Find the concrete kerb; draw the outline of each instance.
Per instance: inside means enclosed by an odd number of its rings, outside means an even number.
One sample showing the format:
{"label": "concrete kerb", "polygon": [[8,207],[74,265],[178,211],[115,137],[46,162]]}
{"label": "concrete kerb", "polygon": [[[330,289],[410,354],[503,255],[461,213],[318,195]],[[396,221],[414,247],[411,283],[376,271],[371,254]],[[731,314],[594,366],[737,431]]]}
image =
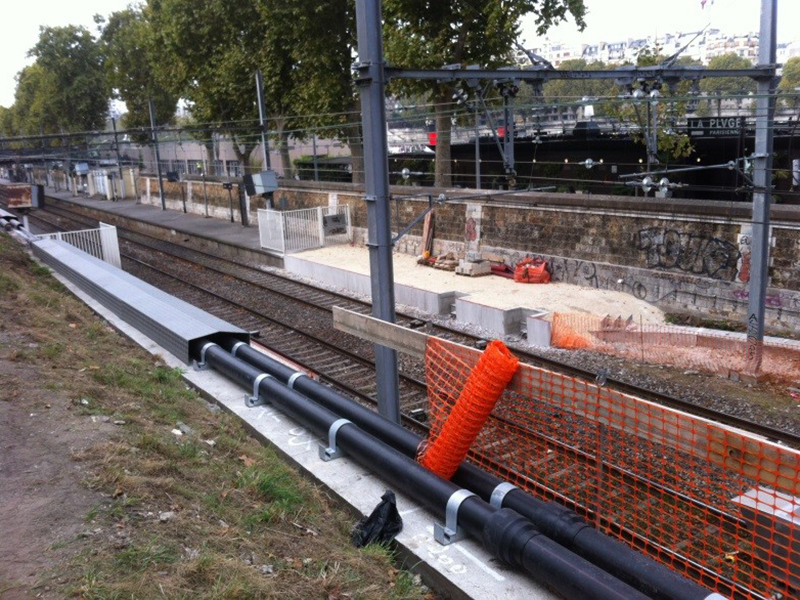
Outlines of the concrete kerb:
{"label": "concrete kerb", "polygon": [[[434,292],[403,284],[395,283],[395,299],[398,304],[416,308],[432,315],[450,315],[455,311],[456,321],[465,324],[478,324],[497,336],[512,335],[521,335],[523,328],[527,330],[528,342],[534,345],[546,347],[550,345],[551,326],[549,320],[549,312],[537,308],[518,307],[510,309],[502,309],[481,304],[470,299],[468,294],[456,291]],[[320,263],[297,256],[287,255],[284,260],[284,268],[291,272],[324,284],[340,288],[369,297],[371,293],[371,283],[368,275]]]}
{"label": "concrete kerb", "polygon": [[[508,335],[521,335],[524,325],[529,333],[533,330],[538,341],[536,345],[549,345],[549,327],[541,324],[549,313],[540,309],[521,307],[503,309],[486,305],[473,301],[467,295],[456,299],[456,320],[463,323],[480,323],[482,327],[499,336]],[[529,318],[534,323],[528,323]]]}
{"label": "concrete kerb", "polygon": [[[323,462],[318,457],[317,446],[324,441],[276,410],[267,406],[247,409],[242,399],[243,389],[213,371],[186,371],[186,365],[176,357],[129,325],[57,273],[52,273],[61,283],[118,331],[147,351],[162,358],[168,366],[183,369],[183,380],[207,400],[239,418],[250,432],[261,442],[270,445],[306,476],[328,489],[336,499],[359,517],[369,514],[387,487],[382,481],[346,457],[332,462]],[[396,492],[398,508],[404,520],[404,530],[396,537],[396,548],[405,565],[420,574],[427,585],[449,598],[481,598],[500,597],[513,599],[554,600],[558,597],[522,574],[496,567],[496,561],[476,542],[466,539],[449,546],[441,546],[433,540],[433,524],[438,519],[401,493]]]}
{"label": "concrete kerb", "polygon": [[[354,272],[346,269],[319,263],[293,255],[285,255],[284,260],[284,268],[290,272],[324,284],[347,290],[351,292],[369,297],[371,296],[371,283],[369,275]],[[464,294],[460,292],[452,291],[438,293],[407,285],[395,283],[395,299],[397,303],[416,308],[430,314],[436,315],[449,314],[456,298]]]}

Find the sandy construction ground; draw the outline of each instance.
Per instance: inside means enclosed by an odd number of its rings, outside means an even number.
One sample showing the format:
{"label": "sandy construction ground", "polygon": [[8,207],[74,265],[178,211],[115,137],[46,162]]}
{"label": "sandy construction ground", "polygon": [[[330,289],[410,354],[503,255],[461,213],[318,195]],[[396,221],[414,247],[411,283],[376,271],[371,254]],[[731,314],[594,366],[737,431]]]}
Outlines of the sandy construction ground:
{"label": "sandy construction ground", "polygon": [[[561,283],[539,284],[521,284],[499,276],[469,277],[416,264],[416,258],[405,254],[394,253],[394,273],[396,282],[436,292],[457,291],[468,293],[475,302],[500,308],[528,307],[563,312],[619,316],[634,315],[637,321],[641,318],[643,323],[664,323],[664,314],[660,309],[627,293]],[[320,263],[350,270],[358,273],[369,274],[369,261],[367,248],[340,245],[302,252],[298,256]]]}

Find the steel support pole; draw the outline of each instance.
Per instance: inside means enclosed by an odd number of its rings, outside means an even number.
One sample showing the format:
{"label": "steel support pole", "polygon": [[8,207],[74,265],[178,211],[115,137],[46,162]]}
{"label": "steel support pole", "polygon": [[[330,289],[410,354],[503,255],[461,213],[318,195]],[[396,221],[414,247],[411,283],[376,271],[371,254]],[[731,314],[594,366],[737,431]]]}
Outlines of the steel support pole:
{"label": "steel support pole", "polygon": [[125,194],[124,187],[125,189],[123,171],[121,163],[121,158],[119,150],[119,146],[118,135],[116,125],[116,118],[111,118],[114,137],[115,152],[118,165],[118,170],[120,181],[120,192],[123,199],[125,198]]}
{"label": "steel support pole", "polygon": [[151,136],[154,147],[159,187],[159,193],[162,210],[166,210],[161,163],[156,130],[155,107],[151,97],[148,102],[149,104],[149,112],[151,128]]}
{"label": "steel support pole", "polygon": [[479,108],[476,102],[475,109],[475,181],[476,189],[481,189],[480,155],[480,127]]}
{"label": "steel support pole", "polygon": [[266,114],[263,91],[263,83],[260,68],[255,74],[258,107],[259,111],[259,118],[261,133],[262,149],[264,169],[271,170],[271,164],[270,160],[266,126]]}
{"label": "steel support pole", "polygon": [[202,172],[202,181],[204,200],[204,213],[206,218],[210,217],[209,216],[209,208],[207,191],[206,182],[206,177],[205,172],[206,174],[205,160],[204,162]]}
{"label": "steel support pole", "polygon": [[514,94],[509,94],[504,97],[504,151],[508,184],[509,189],[512,189],[516,184],[515,157],[514,149],[515,137],[514,108]]}
{"label": "steel support pole", "polygon": [[[395,307],[391,231],[391,213],[388,178],[388,150],[385,108],[385,67],[383,59],[381,9],[380,0],[356,0],[359,81],[361,100],[365,178],[365,199],[367,206],[369,247],[373,316],[389,322],[395,322]],[[397,357],[395,351],[385,346],[375,345],[378,409],[381,415],[392,421],[399,422],[399,401]]]}
{"label": "steel support pole", "polygon": [[[773,132],[775,105],[775,77],[770,76],[758,80],[757,90],[755,146],[753,165],[753,184],[751,270],[749,285],[749,294],[747,340],[747,372],[757,375],[761,369],[765,323],[766,295],[769,278],[770,216],[773,155],[774,146]],[[759,47],[759,66],[775,65],[776,61],[777,0],[762,0],[761,9]]]}
{"label": "steel support pole", "polygon": [[313,164],[314,176],[314,181],[319,181],[318,165],[317,154],[317,147],[316,143],[317,139],[316,134],[312,134],[312,139]]}

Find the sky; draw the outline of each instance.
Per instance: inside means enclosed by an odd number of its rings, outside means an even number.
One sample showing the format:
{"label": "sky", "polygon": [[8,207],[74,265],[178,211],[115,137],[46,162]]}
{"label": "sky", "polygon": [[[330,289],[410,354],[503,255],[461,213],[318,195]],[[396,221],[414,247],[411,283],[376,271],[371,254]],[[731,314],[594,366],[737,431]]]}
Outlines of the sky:
{"label": "sky", "polygon": [[[583,33],[578,32],[574,22],[567,22],[551,30],[547,35],[551,40],[572,43],[622,40],[632,37],[640,38],[667,32],[696,31],[708,25],[733,33],[758,31],[760,0],[707,0],[705,9],[701,9],[701,0],[584,0],[588,8],[587,27]],[[37,42],[40,25],[59,26],[71,24],[83,25],[94,31],[93,14],[106,15],[126,7],[133,0],[27,0],[4,12],[4,29],[0,44],[0,105],[9,106],[13,103],[16,74],[31,61],[25,54]],[[797,27],[800,22],[800,0],[778,0],[778,41],[789,41],[800,38]],[[528,18],[522,27],[525,46],[534,46],[537,40],[533,18]],[[664,5],[669,9],[659,13],[654,9]]]}
{"label": "sky", "polygon": [[0,105],[7,106],[13,104],[14,92],[16,85],[15,76],[25,66],[33,61],[26,57],[28,50],[37,43],[40,26],[83,25],[95,32],[93,17],[97,13],[107,16],[111,13],[125,8],[133,0],[24,0],[20,2],[15,2],[13,7],[4,6],[3,15],[3,32],[0,38]]}
{"label": "sky", "polygon": [[[545,36],[551,40],[569,43],[595,43],[601,41],[622,41],[631,38],[642,38],[669,33],[701,31],[706,25],[731,33],[758,32],[761,0],[707,0],[704,9],[700,0],[584,0],[588,13],[586,17],[587,28],[580,33],[572,20],[550,30]],[[800,39],[798,28],[800,21],[800,0],[778,0],[778,43]],[[523,23],[523,36],[526,47],[536,46],[537,37],[534,17],[528,17]],[[667,9],[658,11],[659,6]]]}

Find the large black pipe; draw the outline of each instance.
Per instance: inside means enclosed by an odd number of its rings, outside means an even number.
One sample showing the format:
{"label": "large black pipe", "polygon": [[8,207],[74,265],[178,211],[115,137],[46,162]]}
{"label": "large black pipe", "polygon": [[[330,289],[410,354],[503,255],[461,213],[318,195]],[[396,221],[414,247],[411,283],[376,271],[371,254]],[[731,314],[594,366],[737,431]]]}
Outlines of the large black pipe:
{"label": "large black pipe", "polygon": [[[557,503],[542,501],[519,489],[513,489],[503,497],[502,506],[510,508],[531,521],[543,534],[656,600],[709,600],[722,597],[714,594],[653,559],[600,532],[571,510]],[[410,457],[415,457],[422,438],[398,424],[392,422],[319,382],[248,346],[233,340],[223,344],[229,349],[235,349],[235,355],[284,383],[291,382],[293,388],[326,408],[350,420],[367,432]],[[488,501],[502,480],[465,460],[451,480]]]}
{"label": "large black pipe", "polygon": [[[529,521],[509,508],[497,509],[475,495],[463,500],[458,515],[459,526],[469,535],[481,541],[487,550],[510,565],[521,567],[542,583],[568,599],[645,599],[644,595],[608,573],[542,535]],[[339,429],[336,440],[338,448],[365,467],[375,471],[385,480],[426,507],[443,516],[448,501],[461,487],[438,476],[401,452],[387,445],[350,422]],[[258,395],[317,434],[326,435],[333,423],[342,418],[272,377],[265,377],[258,384]],[[205,360],[209,366],[231,379],[251,387],[263,371],[232,355],[214,343],[206,347]]]}

